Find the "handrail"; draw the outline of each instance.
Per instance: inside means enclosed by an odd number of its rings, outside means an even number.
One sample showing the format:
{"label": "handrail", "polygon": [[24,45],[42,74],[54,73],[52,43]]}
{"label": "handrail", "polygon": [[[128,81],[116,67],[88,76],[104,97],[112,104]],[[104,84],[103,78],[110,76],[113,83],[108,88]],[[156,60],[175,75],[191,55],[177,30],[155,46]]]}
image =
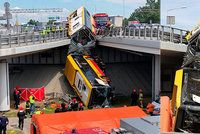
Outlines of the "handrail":
{"label": "handrail", "polygon": [[[99,37],[112,37],[129,38],[133,39],[150,40],[157,40],[169,42],[184,44],[188,44],[185,38],[186,30],[184,30],[167,26],[159,25],[143,25],[145,26],[135,27],[118,27],[110,29],[107,33],[101,32],[96,35]],[[67,29],[63,29],[62,31],[51,32],[45,35],[42,35],[38,32],[30,33],[21,33],[13,35],[0,35],[0,49],[7,48],[22,46],[37,44],[41,43],[40,44],[48,42],[52,42],[68,38]]]}
{"label": "handrail", "polygon": [[24,46],[28,45],[39,44],[43,43],[52,42],[65,39],[68,38],[67,29],[62,29],[64,30],[54,32],[50,32],[44,35],[40,34],[40,32],[28,33],[21,33],[13,35],[0,35],[0,49],[7,48],[15,47],[20,46]]}
{"label": "handrail", "polygon": [[109,34],[108,31],[97,33],[101,39],[101,37],[113,37],[130,38],[146,40],[157,40],[169,42],[184,44],[188,44],[187,43],[185,36],[187,31],[182,29],[176,28],[171,27],[162,25],[143,25],[145,26],[131,27],[117,27],[110,29]]}

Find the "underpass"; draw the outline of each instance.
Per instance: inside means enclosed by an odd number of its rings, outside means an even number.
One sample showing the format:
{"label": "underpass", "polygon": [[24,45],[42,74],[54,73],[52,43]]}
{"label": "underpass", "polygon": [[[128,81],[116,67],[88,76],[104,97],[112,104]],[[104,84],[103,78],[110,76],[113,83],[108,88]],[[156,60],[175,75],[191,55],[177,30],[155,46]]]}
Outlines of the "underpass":
{"label": "underpass", "polygon": [[[107,65],[108,67],[106,72],[111,79],[111,82],[116,88],[117,93],[122,94],[128,96],[133,88],[140,89],[138,88],[143,88],[146,96],[150,96],[154,99],[159,94],[160,90],[165,90],[170,87],[163,86],[163,83],[160,83],[161,77],[169,76],[169,74],[173,75],[173,70],[174,66],[163,64],[164,62],[168,63],[177,56],[181,56],[186,50],[187,46],[183,44],[183,40],[182,36],[178,36],[180,42],[175,42],[177,37],[175,33],[166,34],[166,32],[159,32],[155,30],[149,30],[150,33],[142,34],[141,35],[142,31],[138,31],[135,35],[131,29],[127,32],[119,32],[119,34],[113,35],[109,35],[108,37],[100,38],[98,36],[97,50],[99,55]],[[62,36],[55,36],[56,38],[52,36],[46,37],[47,41],[43,42],[39,37],[29,38],[29,42],[26,44],[26,38],[17,38],[20,36],[15,36],[12,38],[8,38],[3,44],[7,46],[1,47],[0,51],[0,57],[2,65],[17,65],[45,65],[61,65],[64,67],[67,50],[61,46],[66,46],[70,43],[68,38],[62,38]],[[6,81],[3,81],[2,88],[11,89],[17,81],[15,76],[11,76],[14,84],[10,84],[11,87],[5,85]],[[5,73],[1,76],[7,76],[2,79],[9,81],[9,77]],[[166,65],[169,71],[165,71],[166,66],[164,70],[160,70]],[[3,66],[3,72],[9,66]],[[10,92],[4,92],[2,95],[8,94]],[[172,82],[167,80],[164,85],[167,83]],[[52,74],[51,76],[52,80],[54,78]],[[180,55],[176,55],[176,53],[180,53]],[[1,41],[1,46],[2,46],[2,39]],[[22,41],[22,44],[18,43]],[[121,72],[124,75],[120,75]],[[40,76],[38,79],[42,79]],[[146,66],[147,68],[142,68]],[[58,72],[61,72],[56,69]],[[25,75],[26,73],[22,74]]]}

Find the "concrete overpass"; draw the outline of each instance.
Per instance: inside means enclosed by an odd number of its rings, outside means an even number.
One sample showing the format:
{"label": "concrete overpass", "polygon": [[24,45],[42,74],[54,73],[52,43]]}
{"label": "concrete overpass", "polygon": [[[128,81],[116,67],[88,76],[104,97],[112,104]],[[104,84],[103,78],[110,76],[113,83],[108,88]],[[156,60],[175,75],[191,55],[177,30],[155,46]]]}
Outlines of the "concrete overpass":
{"label": "concrete overpass", "polygon": [[[102,38],[102,35],[97,36],[98,41],[98,45],[116,48],[130,51],[139,52],[150,54],[154,55],[152,61],[152,90],[155,98],[158,94],[160,89],[160,85],[161,55],[175,55],[178,53],[184,53],[188,47],[183,43],[185,43],[184,36],[183,37],[185,31],[180,29],[171,28],[159,25],[153,26],[148,26],[148,25],[142,28],[117,28],[110,30],[108,35]],[[67,45],[70,43],[70,39],[67,36],[66,30],[52,34],[47,35],[49,36],[41,37],[38,33],[30,34],[13,35],[5,36],[0,35],[0,89],[4,89],[0,91],[0,111],[4,111],[9,110],[10,106],[9,91],[9,85],[8,64],[6,59],[17,56],[25,55],[42,51],[49,49]]]}

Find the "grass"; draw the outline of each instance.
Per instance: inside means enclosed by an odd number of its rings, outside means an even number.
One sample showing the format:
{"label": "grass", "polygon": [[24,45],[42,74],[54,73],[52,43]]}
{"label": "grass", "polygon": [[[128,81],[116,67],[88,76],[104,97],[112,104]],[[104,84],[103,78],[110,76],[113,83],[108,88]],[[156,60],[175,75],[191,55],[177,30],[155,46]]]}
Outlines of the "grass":
{"label": "grass", "polygon": [[11,129],[12,130],[8,130],[7,129],[6,134],[23,134],[25,133],[19,130],[15,130]]}

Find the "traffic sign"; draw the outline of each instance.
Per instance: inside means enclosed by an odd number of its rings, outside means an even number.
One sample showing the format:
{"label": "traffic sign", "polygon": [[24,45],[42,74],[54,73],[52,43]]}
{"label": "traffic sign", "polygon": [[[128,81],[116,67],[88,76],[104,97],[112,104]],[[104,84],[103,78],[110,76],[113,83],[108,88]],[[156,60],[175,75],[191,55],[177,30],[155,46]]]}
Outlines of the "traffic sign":
{"label": "traffic sign", "polygon": [[175,16],[167,16],[167,24],[170,25],[174,25],[175,23]]}

